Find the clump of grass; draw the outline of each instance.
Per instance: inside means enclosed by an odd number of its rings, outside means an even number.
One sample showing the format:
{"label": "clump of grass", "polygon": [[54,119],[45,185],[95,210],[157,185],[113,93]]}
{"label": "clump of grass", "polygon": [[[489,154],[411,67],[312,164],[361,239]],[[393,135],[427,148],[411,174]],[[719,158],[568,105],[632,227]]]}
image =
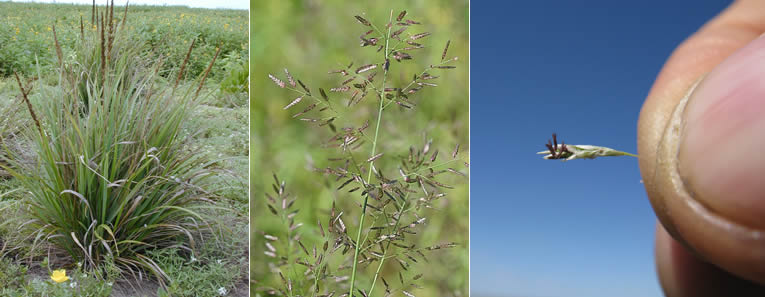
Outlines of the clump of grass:
{"label": "clump of grass", "polygon": [[[384,296],[399,293],[412,297],[423,275],[415,266],[428,261],[427,253],[457,245],[449,242],[435,243],[430,246],[416,246],[415,239],[428,219],[425,209],[433,208],[435,202],[445,197],[452,186],[442,182],[443,175],[453,175],[460,178],[468,177],[458,167],[467,164],[459,156],[459,144],[455,145],[449,157],[444,158],[431,140],[416,146],[381,149],[383,143],[396,138],[383,136],[381,125],[385,111],[416,109],[416,96],[435,86],[436,72],[455,68],[457,57],[447,58],[450,41],[435,62],[416,74],[396,73],[400,65],[416,58],[416,52],[424,47],[430,32],[420,32],[420,22],[408,18],[405,10],[396,15],[391,11],[387,22],[380,27],[361,16],[355,16],[363,31],[359,37],[360,45],[378,53],[376,58],[329,71],[330,75],[339,75],[338,85],[328,88],[313,89],[285,69],[283,78],[269,73],[269,77],[278,87],[291,91],[295,97],[285,104],[284,110],[297,110],[292,117],[322,129],[328,129],[332,135],[322,146],[337,149],[337,156],[330,159],[332,166],[315,170],[333,180],[335,192],[343,199],[360,199],[357,209],[342,209],[334,203],[326,219],[316,222],[320,235],[306,236],[299,231],[303,223],[295,223],[298,212],[294,207],[295,197],[286,191],[286,183],[274,175],[273,195],[266,194],[268,210],[283,221],[284,229],[279,233],[264,233],[255,244],[265,244],[267,256],[273,258],[271,269],[282,282],[275,284],[257,284],[261,290],[273,295],[292,296],[361,296],[379,295],[375,290],[384,291]],[[345,116],[367,104],[374,106],[377,117],[356,123]],[[413,77],[400,85],[393,82],[392,77]],[[386,275],[396,275],[398,280],[384,279]],[[358,222],[356,230],[350,225],[349,221]],[[398,127],[397,129],[416,129],[416,127]]]}
{"label": "clump of grass", "polygon": [[[132,76],[145,75],[144,69],[150,68],[151,61],[147,56],[145,47],[136,44],[135,40],[128,38],[130,34],[125,26],[128,16],[128,6],[126,5],[120,21],[115,18],[114,4],[112,0],[111,4],[107,3],[102,12],[94,3],[92,7],[91,24],[95,24],[94,30],[85,29],[85,24],[82,17],[80,17],[79,40],[74,42],[73,55],[68,57],[64,56],[61,43],[57,37],[55,24],[52,28],[58,65],[62,78],[76,87],[81,97],[82,109],[87,110],[89,101],[87,97],[91,95],[89,91],[97,91],[104,92],[104,89],[97,90],[89,89],[88,84],[95,86],[105,86],[107,79],[118,82],[111,88],[121,88],[120,92],[128,94],[134,91],[135,84],[130,83],[135,80]],[[111,71],[116,64],[121,64],[120,72]],[[126,59],[134,59],[129,62],[123,61]],[[118,75],[118,78],[108,77]]]}
{"label": "clump of grass", "polygon": [[149,60],[138,54],[144,45],[129,41],[125,17],[120,23],[114,22],[113,2],[104,14],[98,14],[95,5],[93,19],[101,25],[94,31],[82,30],[82,46],[75,49],[76,62],[70,63],[59,54],[58,84],[50,88],[37,81],[37,92],[32,95],[17,75],[19,87],[33,124],[25,133],[36,156],[36,162],[29,164],[6,146],[7,165],[0,165],[18,180],[28,194],[20,201],[19,236],[32,242],[33,249],[47,248],[63,262],[81,262],[85,270],[99,270],[106,263],[114,263],[121,273],[142,280],[149,272],[163,285],[168,277],[149,252],[164,248],[178,248],[194,254],[196,246],[210,227],[200,210],[212,207],[211,193],[201,186],[212,171],[204,168],[205,160],[188,148],[188,138],[178,132],[197,102],[200,90],[216,58],[199,79],[199,88],[180,88],[158,83],[164,60]]}

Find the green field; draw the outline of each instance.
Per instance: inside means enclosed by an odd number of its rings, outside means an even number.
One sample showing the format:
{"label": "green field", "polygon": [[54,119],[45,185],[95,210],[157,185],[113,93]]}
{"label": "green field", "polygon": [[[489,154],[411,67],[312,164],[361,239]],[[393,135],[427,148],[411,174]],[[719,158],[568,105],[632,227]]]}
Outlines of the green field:
{"label": "green field", "polygon": [[[408,37],[421,32],[431,32],[430,36],[417,40],[426,44],[425,48],[408,51],[415,59],[399,62],[391,59],[390,68],[397,72],[387,78],[392,87],[406,85],[414,75],[440,60],[445,44],[451,40],[447,57],[459,56],[454,69],[432,72],[438,79],[431,81],[440,86],[425,88],[410,100],[417,104],[411,109],[394,106],[385,110],[380,126],[377,151],[386,154],[374,162],[388,177],[399,178],[399,159],[408,155],[410,146],[419,151],[432,138],[430,153],[438,148],[440,161],[450,160],[455,144],[460,144],[460,155],[453,164],[462,174],[469,171],[460,161],[469,162],[468,67],[468,1],[382,1],[364,2],[334,1],[312,2],[288,1],[252,1],[251,54],[251,143],[251,259],[252,293],[256,296],[287,295],[320,296],[336,289],[335,297],[349,292],[349,280],[326,278],[318,293],[296,290],[313,287],[313,274],[305,275],[306,267],[294,262],[315,258],[304,253],[298,245],[285,243],[281,239],[298,234],[311,255],[314,244],[321,252],[323,241],[317,219],[326,230],[333,202],[342,213],[350,236],[355,240],[362,199],[358,192],[347,193],[355,184],[337,190],[345,180],[316,170],[339,165],[329,159],[344,156],[341,150],[323,145],[335,134],[327,127],[308,123],[291,117],[316,100],[305,97],[301,103],[287,110],[283,108],[300,94],[277,86],[267,75],[274,75],[289,85],[284,68],[318,94],[319,86],[328,91],[329,101],[344,103],[335,105],[340,116],[333,123],[339,132],[343,127],[357,127],[368,120],[370,136],[374,134],[379,100],[372,94],[354,107],[346,107],[350,93],[329,92],[347,79],[339,74],[327,74],[332,69],[344,69],[353,61],[352,71],[365,64],[380,62],[381,55],[372,47],[361,47],[359,36],[371,30],[353,17],[358,14],[383,29],[393,9],[393,19],[403,10],[407,11],[406,18],[422,22],[404,31],[403,36]],[[409,266],[405,271],[395,260],[386,261],[379,275],[389,283],[394,296],[406,296],[400,289],[399,271],[405,280],[415,278],[417,286],[406,286],[406,291],[416,296],[468,296],[468,178],[444,173],[442,182],[455,186],[431,208],[418,211],[428,219],[425,224],[417,226],[415,235],[408,236],[407,243],[422,247],[448,242],[455,242],[457,247],[429,252],[426,263],[417,256],[417,262],[402,257]],[[294,225],[304,224],[293,232],[288,230],[288,223],[273,215],[267,206],[266,192],[274,196],[272,172],[286,183],[285,191],[296,199],[290,210],[300,210],[294,216]],[[340,248],[329,261],[332,277],[352,274],[349,267],[339,267],[352,264],[353,248],[342,257]],[[378,262],[357,272],[355,288],[369,291]],[[367,141],[354,155],[362,162],[370,157],[372,141]],[[386,296],[383,283],[378,278],[374,290],[368,296]],[[382,217],[369,215],[364,225],[383,224]],[[281,240],[269,241],[264,235],[274,235]],[[284,289],[288,281],[296,292]],[[276,198],[277,212],[281,213],[280,201]],[[289,281],[282,280],[277,271],[281,271]],[[277,257],[268,255],[276,249]],[[354,288],[356,296],[363,295]],[[291,263],[279,266],[285,260]]]}
{"label": "green field", "polygon": [[[190,243],[185,236],[174,236],[162,241],[161,248],[141,250],[168,276],[164,288],[148,270],[142,270],[139,279],[124,270],[114,275],[111,264],[92,265],[55,244],[56,237],[28,237],[20,221],[34,214],[24,212],[37,191],[5,169],[0,171],[0,296],[218,296],[223,288],[227,296],[248,296],[248,255],[248,199],[247,195],[248,141],[248,12],[243,10],[219,10],[172,7],[129,6],[122,38],[140,50],[135,53],[136,62],[150,65],[161,60],[147,92],[135,92],[137,100],[155,91],[170,90],[193,39],[195,44],[175,93],[160,93],[171,103],[194,91],[219,47],[220,53],[199,92],[199,99],[180,121],[177,133],[179,153],[193,152],[192,157],[201,162],[190,165],[193,170],[201,169],[214,173],[205,179],[194,195],[202,195],[209,205],[191,208],[212,225],[194,235],[194,253],[179,247]],[[46,178],[45,164],[37,165],[43,159],[34,148],[35,122],[31,117],[13,73],[17,72],[26,86],[33,86],[28,95],[40,121],[45,123],[49,115],[42,111],[46,102],[64,102],[69,89],[60,87],[74,78],[61,75],[53,32],[54,26],[66,69],[75,69],[82,58],[85,37],[98,35],[99,27],[94,26],[91,6],[59,4],[27,4],[0,2],[0,130],[1,158],[13,156],[40,168],[40,177]],[[52,271],[65,268],[70,279],[59,285],[51,279]],[[90,171],[107,170],[108,159],[99,161],[97,154],[89,162]],[[115,6],[113,16],[118,25],[123,19],[125,6]],[[86,171],[65,184],[79,184]],[[154,189],[146,188],[134,190],[147,196]],[[64,139],[50,139],[51,145],[60,146]],[[83,96],[83,101],[98,94],[91,92]],[[43,124],[41,128],[49,136],[49,125]],[[118,171],[111,167],[110,172],[118,177]],[[84,110],[80,115],[84,120],[88,116]],[[106,7],[98,6],[99,12],[104,13]],[[187,220],[195,220],[196,216],[188,215]],[[157,192],[157,198],[168,194]],[[135,62],[128,58],[123,63]],[[116,192],[112,196],[124,195]]]}
{"label": "green field", "polygon": [[[176,7],[131,6],[128,15],[131,22],[128,25],[133,34],[132,38],[135,42],[146,43],[150,45],[146,50],[155,51],[155,55],[167,55],[168,62],[164,69],[170,69],[179,66],[185,56],[192,38],[198,39],[188,67],[188,77],[195,77],[203,71],[215,52],[216,47],[221,46],[221,61],[215,65],[212,71],[212,77],[219,81],[224,79],[227,73],[224,68],[231,62],[244,63],[248,57],[248,16],[246,11],[232,10],[217,10]],[[55,25],[65,55],[70,54],[70,48],[79,41],[81,19],[84,30],[96,30],[91,18],[91,6],[64,4],[53,5],[0,2],[0,76],[9,76],[14,70],[28,75],[33,73],[37,60],[44,70],[54,64],[56,58],[52,30]],[[115,17],[122,18],[124,7],[116,6]]]}

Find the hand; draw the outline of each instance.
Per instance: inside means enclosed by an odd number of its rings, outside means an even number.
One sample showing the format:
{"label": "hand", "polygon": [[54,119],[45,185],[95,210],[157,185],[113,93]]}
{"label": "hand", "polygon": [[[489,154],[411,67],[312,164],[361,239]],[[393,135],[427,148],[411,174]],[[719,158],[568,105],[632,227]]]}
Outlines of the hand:
{"label": "hand", "polygon": [[760,37],[765,31],[765,0],[738,0],[709,22],[676,49],[664,66],[642,108],[638,128],[638,149],[641,172],[649,198],[659,218],[656,239],[656,256],[658,276],[666,295],[671,297],[700,296],[765,296],[765,36]]}

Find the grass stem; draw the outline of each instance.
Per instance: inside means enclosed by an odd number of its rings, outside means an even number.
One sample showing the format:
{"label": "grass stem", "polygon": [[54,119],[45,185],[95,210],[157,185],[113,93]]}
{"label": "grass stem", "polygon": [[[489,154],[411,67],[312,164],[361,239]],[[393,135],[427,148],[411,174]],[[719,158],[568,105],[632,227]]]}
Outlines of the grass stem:
{"label": "grass stem", "polygon": [[[392,240],[388,241],[388,242],[380,260],[377,268],[371,285],[369,290],[369,294],[372,294],[377,280],[386,258],[387,252],[390,248]],[[402,205],[399,206],[399,214],[396,219],[395,224],[392,230],[397,230],[406,205],[408,194],[407,194]]]}
{"label": "grass stem", "polygon": [[[353,296],[355,282],[355,278],[358,264],[358,257],[361,246],[361,236],[368,203],[369,193],[367,193],[364,198],[360,220],[356,239],[349,292],[349,296]],[[371,156],[376,155],[376,148],[380,127],[384,104],[384,93],[388,70],[385,64],[383,68],[383,78],[379,96],[380,104],[379,103],[378,113],[375,131],[375,135],[373,139]],[[388,47],[390,39],[391,31],[392,26],[388,26],[388,31],[386,37],[384,54],[385,56],[385,63],[388,64]],[[367,184],[371,181],[372,172],[374,167],[374,161],[370,162],[367,178]],[[389,24],[392,22],[393,10],[390,10]]]}

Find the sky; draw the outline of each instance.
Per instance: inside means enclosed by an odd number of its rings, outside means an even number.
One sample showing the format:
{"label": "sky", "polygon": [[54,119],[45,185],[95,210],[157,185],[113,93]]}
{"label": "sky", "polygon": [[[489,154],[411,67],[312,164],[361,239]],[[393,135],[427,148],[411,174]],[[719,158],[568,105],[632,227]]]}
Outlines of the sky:
{"label": "sky", "polygon": [[471,1],[471,296],[538,297],[662,296],[655,272],[653,248],[656,219],[641,183],[637,159],[626,157],[571,161],[545,160],[534,153],[545,149],[544,145],[555,131],[567,144],[594,144],[636,153],[637,122],[641,105],[660,69],[675,47],[728,5],[730,1],[666,1],[660,0],[626,1],[599,0],[589,1],[542,0],[538,1]]}
{"label": "sky", "polygon": [[[218,8],[241,9],[249,9],[249,0],[227,0],[223,1],[219,0],[193,0],[189,1],[179,0],[129,0],[130,5],[160,5],[158,6],[166,5],[170,6],[175,5],[183,5],[191,7],[204,8]],[[25,2],[48,3],[71,3],[92,5],[92,0],[15,0],[11,2]],[[127,0],[118,0],[113,2],[118,6],[123,5]],[[96,0],[96,4],[104,4],[106,0]]]}

